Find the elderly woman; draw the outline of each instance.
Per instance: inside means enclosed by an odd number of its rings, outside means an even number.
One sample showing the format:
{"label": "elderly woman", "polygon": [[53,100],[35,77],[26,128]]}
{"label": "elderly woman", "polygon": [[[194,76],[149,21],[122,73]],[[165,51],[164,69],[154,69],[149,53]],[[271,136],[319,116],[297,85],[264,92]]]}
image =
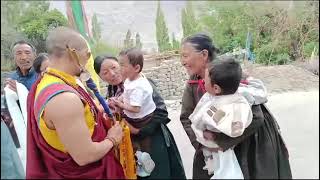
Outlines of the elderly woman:
{"label": "elderly woman", "polygon": [[[282,178],[287,179],[292,177],[288,157],[288,153],[283,140],[279,132],[279,127],[276,121],[264,104],[252,105],[253,118],[252,122],[242,135],[236,138],[232,138],[222,133],[213,133],[206,131],[202,134],[205,138],[213,140],[217,143],[221,150],[226,150],[233,147],[245,179],[277,179]],[[193,179],[210,179],[208,173],[202,169],[204,166],[204,158],[201,149],[202,146],[197,141],[194,133],[191,127],[190,115],[205,92],[204,81],[203,81],[207,64],[215,59],[217,51],[216,47],[212,43],[211,38],[204,34],[196,34],[187,38],[182,42],[181,51],[181,58],[182,64],[185,68],[190,76],[190,80],[187,82],[182,99],[182,106],[180,118],[182,124],[190,140],[196,151],[194,156],[193,173]]]}
{"label": "elderly woman", "polygon": [[[148,79],[153,88],[153,99],[156,105],[156,109],[154,113],[150,122],[149,122],[143,127],[139,129],[128,123],[131,132],[131,136],[136,139],[143,141],[145,137],[151,138],[151,148],[148,152],[155,163],[155,168],[152,172],[150,176],[146,177],[148,179],[186,179],[185,173],[179,152],[174,139],[170,131],[166,125],[170,121],[166,107],[162,98],[156,89],[155,85],[152,80]],[[107,98],[118,96],[123,93],[123,83],[126,78],[125,75],[121,75],[120,66],[116,57],[104,55],[106,56],[97,56],[94,61],[94,68],[96,72],[100,77],[104,81],[108,83]]]}

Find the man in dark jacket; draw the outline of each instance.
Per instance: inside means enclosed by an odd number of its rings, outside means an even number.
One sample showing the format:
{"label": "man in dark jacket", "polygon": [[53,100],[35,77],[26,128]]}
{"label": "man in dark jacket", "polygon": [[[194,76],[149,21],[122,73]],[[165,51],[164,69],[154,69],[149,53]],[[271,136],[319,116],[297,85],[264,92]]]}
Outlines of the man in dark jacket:
{"label": "man in dark jacket", "polygon": [[12,51],[14,58],[16,66],[17,64],[16,71],[11,74],[10,78],[6,79],[6,85],[8,85],[10,89],[16,91],[16,85],[15,81],[24,84],[29,91],[32,85],[35,81],[37,77],[37,74],[32,67],[33,65],[34,60],[36,56],[36,51],[34,47],[29,43],[25,41],[17,41],[13,46]]}

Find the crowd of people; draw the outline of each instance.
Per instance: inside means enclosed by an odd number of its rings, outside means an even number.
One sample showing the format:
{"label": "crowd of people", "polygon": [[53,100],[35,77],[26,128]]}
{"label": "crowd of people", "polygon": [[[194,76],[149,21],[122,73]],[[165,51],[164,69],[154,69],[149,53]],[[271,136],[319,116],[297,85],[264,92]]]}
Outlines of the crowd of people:
{"label": "crowd of people", "polygon": [[[5,100],[1,105],[1,178],[83,178],[124,179],[129,177],[120,159],[119,146],[122,142],[124,135],[123,126],[105,111],[104,103],[98,101],[100,95],[91,92],[86,83],[88,73],[85,67],[91,54],[87,41],[78,32],[66,27],[57,27],[50,32],[46,40],[47,52],[36,55],[36,49],[29,43],[23,40],[15,43],[12,50],[17,67],[15,72],[5,81],[5,85],[13,91],[17,91],[16,82],[22,83],[28,90],[27,109],[27,147],[26,172],[22,167],[17,151],[18,144],[14,142],[13,133],[8,130],[8,113],[5,113]],[[262,82],[244,73],[239,63],[231,58],[217,58],[218,50],[208,35],[199,33],[185,38],[181,44],[181,63],[191,77],[186,83],[182,101],[180,120],[195,150],[192,179],[226,179],[230,178],[253,179],[285,179],[292,178],[287,148],[280,134],[277,122],[265,105],[267,95]],[[135,48],[122,50],[117,57],[107,54],[94,57],[94,69],[101,79],[108,84],[104,100],[113,114],[118,114],[130,131],[131,144],[135,158],[136,178],[141,179],[186,179],[183,163],[174,137],[167,126],[170,121],[164,100],[158,91],[154,81],[142,73],[144,60],[142,51]]]}

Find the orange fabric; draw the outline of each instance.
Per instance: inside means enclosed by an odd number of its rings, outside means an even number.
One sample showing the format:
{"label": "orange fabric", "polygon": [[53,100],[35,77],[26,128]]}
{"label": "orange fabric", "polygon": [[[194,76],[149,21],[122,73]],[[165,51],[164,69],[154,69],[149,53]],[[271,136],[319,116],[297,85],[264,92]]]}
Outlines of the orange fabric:
{"label": "orange fabric", "polygon": [[123,136],[122,141],[119,145],[117,149],[118,158],[123,168],[126,179],[137,179],[136,172],[136,161],[134,155],[134,153],[131,140],[130,131],[129,127],[124,122],[119,114],[116,114],[116,118],[120,123],[123,129]]}

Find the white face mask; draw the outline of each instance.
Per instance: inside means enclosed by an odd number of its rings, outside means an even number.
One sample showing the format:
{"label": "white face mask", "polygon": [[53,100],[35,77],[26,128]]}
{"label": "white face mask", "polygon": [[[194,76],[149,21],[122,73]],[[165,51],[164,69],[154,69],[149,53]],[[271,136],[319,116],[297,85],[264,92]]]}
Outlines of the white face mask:
{"label": "white face mask", "polygon": [[84,82],[88,81],[91,77],[90,73],[84,68],[81,66],[80,71],[80,80]]}
{"label": "white face mask", "polygon": [[80,60],[78,54],[74,51],[76,50],[71,50],[68,46],[67,48],[69,51],[70,55],[74,58],[75,58],[76,61],[79,67],[80,74],[79,77],[82,82],[84,82],[88,81],[91,77],[90,73],[88,72],[84,66],[85,65],[82,65],[80,64]]}

